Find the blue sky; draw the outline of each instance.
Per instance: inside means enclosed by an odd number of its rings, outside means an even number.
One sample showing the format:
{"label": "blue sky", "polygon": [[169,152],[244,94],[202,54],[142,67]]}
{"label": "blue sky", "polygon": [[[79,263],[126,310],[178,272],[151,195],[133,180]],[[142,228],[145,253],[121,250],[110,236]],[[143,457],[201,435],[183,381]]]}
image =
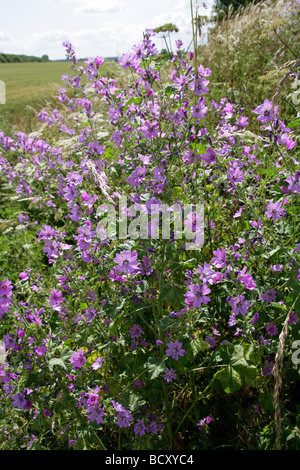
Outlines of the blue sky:
{"label": "blue sky", "polygon": [[[104,57],[117,56],[130,51],[132,46],[140,42],[142,37],[142,32],[147,28],[153,28],[172,21],[179,28],[179,32],[172,35],[174,39],[181,39],[187,47],[191,40],[191,27],[190,0],[22,0],[0,0],[0,52],[34,55],[39,56],[47,54],[51,60],[62,59],[66,56],[61,42],[68,40],[74,45],[78,57],[87,57],[99,55]],[[198,0],[198,13],[209,15],[214,0],[204,0],[208,8],[202,6],[203,2]],[[156,42],[159,49],[164,48],[163,40],[157,37]],[[194,6],[197,0],[193,0]]]}

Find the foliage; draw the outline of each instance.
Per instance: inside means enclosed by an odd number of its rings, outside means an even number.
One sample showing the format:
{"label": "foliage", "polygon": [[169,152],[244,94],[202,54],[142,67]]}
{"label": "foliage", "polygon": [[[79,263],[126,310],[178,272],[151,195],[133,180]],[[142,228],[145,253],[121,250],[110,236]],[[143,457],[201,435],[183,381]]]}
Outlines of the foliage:
{"label": "foliage", "polygon": [[[267,99],[245,110],[224,95],[217,101],[208,98],[213,69],[198,63],[197,53],[185,53],[179,40],[171,61],[154,60],[158,55],[151,30],[146,30],[141,43],[119,59],[125,85],[101,74],[102,57],[94,57],[80,64],[71,43],[63,43],[72,66],[69,76],[65,76],[57,98],[64,108],[42,109],[38,117],[45,127],[43,134],[29,135],[19,130],[10,136],[0,131],[1,208],[0,337],[3,343],[0,357],[1,449],[123,449],[275,449],[278,435],[283,449],[299,449],[299,367],[295,346],[299,337],[300,276],[299,175],[299,151],[297,147],[297,116],[286,122],[282,119],[281,108]],[[283,326],[287,325],[282,368],[276,376]],[[281,429],[274,417],[274,406],[281,411]],[[282,382],[279,398],[273,392],[279,378]],[[176,214],[182,217],[183,229],[178,231]],[[164,224],[169,221],[170,232],[164,230]],[[116,219],[106,217],[109,209]],[[68,142],[61,146],[62,135]]]}
{"label": "foliage", "polygon": [[[286,76],[283,88],[284,92],[280,93],[277,100],[280,105],[282,115],[288,122],[295,114],[293,101],[286,98],[288,94],[292,93],[295,80],[290,74],[298,70],[290,70],[292,61],[299,57],[299,2],[290,2],[279,0],[249,4],[244,10],[238,11],[231,19],[210,25],[208,32],[208,42],[198,47],[198,57],[199,63],[205,63],[214,73],[210,89],[212,99],[218,101],[225,95],[232,101],[246,110],[253,109],[267,98],[272,99],[282,78]],[[254,118],[250,124],[254,125]],[[258,132],[258,127],[253,128]]]}
{"label": "foliage", "polygon": [[1,54],[0,52],[0,63],[4,63],[25,62],[42,62],[49,61],[49,59],[48,55],[44,55],[41,57],[30,56],[26,55],[14,54],[7,54],[2,52]]}
{"label": "foliage", "polygon": [[231,16],[235,14],[238,10],[245,7],[250,4],[255,4],[260,2],[262,0],[215,0],[213,6],[213,13],[215,20],[219,21],[220,20],[227,19]]}

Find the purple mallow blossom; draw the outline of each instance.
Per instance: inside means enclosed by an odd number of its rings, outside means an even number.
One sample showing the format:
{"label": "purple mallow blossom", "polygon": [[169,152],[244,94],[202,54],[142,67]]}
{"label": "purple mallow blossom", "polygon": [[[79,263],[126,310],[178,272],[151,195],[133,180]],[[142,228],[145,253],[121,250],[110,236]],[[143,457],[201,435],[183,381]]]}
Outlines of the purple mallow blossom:
{"label": "purple mallow blossom", "polygon": [[0,319],[2,318],[4,314],[9,312],[12,304],[12,293],[13,287],[10,280],[6,279],[3,281],[0,280]]}
{"label": "purple mallow blossom", "polygon": [[174,380],[176,379],[177,375],[176,376],[176,371],[172,368],[168,369],[167,367],[166,370],[164,372],[163,377],[166,383],[170,383]]}
{"label": "purple mallow blossom", "polygon": [[278,333],[278,329],[276,325],[273,324],[273,322],[271,322],[267,325],[266,330],[269,336],[274,336]]}
{"label": "purple mallow blossom", "polygon": [[76,369],[80,369],[83,365],[83,364],[87,362],[87,360],[84,356],[84,352],[83,349],[80,349],[80,350],[74,353],[69,360],[72,364],[75,370]]}
{"label": "purple mallow blossom", "polygon": [[257,119],[258,120],[263,124],[264,124],[271,121],[275,119],[275,117],[278,113],[279,108],[278,105],[274,106],[272,102],[265,98],[264,103],[263,103],[253,110],[253,112],[259,115]]}
{"label": "purple mallow blossom", "polygon": [[96,421],[97,424],[99,424],[103,423],[103,418],[105,414],[105,410],[101,408],[100,407],[98,403],[96,403],[87,408],[87,415],[91,422]]}
{"label": "purple mallow blossom", "polygon": [[143,332],[142,328],[139,325],[135,324],[134,325],[134,326],[129,329],[129,333],[130,333],[132,338],[139,338]]}
{"label": "purple mallow blossom", "polygon": [[296,171],[294,176],[291,175],[285,180],[288,184],[288,190],[289,190],[294,193],[300,193],[300,172],[298,171]]}
{"label": "purple mallow blossom", "polygon": [[232,312],[233,313],[236,315],[240,313],[243,315],[245,315],[250,307],[250,302],[247,300],[244,299],[246,298],[242,295],[238,295],[234,298],[231,298],[229,302],[229,304],[233,307]]}
{"label": "purple mallow blossom", "polygon": [[202,431],[203,427],[205,424],[206,423],[208,424],[213,421],[213,420],[214,419],[209,416],[205,417],[207,418],[201,419],[197,424],[197,428],[198,426],[199,431]]}
{"label": "purple mallow blossom", "polygon": [[187,293],[185,294],[186,302],[187,304],[196,308],[200,307],[202,303],[206,304],[210,302],[210,298],[205,294],[209,294],[211,291],[207,286],[206,284],[193,284],[188,287]]}
{"label": "purple mallow blossom", "polygon": [[185,350],[181,348],[182,344],[182,343],[177,340],[175,342],[171,341],[172,342],[167,343],[168,349],[166,350],[166,354],[169,358],[171,356],[173,359],[178,360],[178,356],[184,356],[185,353],[186,355],[186,351]]}
{"label": "purple mallow blossom", "polygon": [[275,221],[283,217],[286,213],[280,201],[273,202],[273,198],[269,203],[265,212],[265,214],[267,217],[268,218],[273,218],[273,221]]}
{"label": "purple mallow blossom", "polygon": [[116,270],[120,272],[124,272],[130,275],[138,272],[139,268],[138,265],[137,254],[136,250],[131,253],[131,250],[126,251],[125,249],[121,254],[117,253],[114,259],[114,262],[117,263]]}
{"label": "purple mallow blossom", "polygon": [[237,276],[237,280],[244,285],[246,289],[251,290],[255,289],[256,285],[254,281],[252,276],[248,273],[246,273],[247,269],[247,266],[241,270],[239,269]]}
{"label": "purple mallow blossom", "polygon": [[277,292],[273,289],[269,289],[271,290],[265,290],[263,294],[262,294],[260,298],[265,301],[268,302],[274,302],[276,300]]}
{"label": "purple mallow blossom", "polygon": [[27,401],[25,398],[25,395],[22,393],[16,393],[16,394],[12,396],[13,401],[12,404],[15,408],[22,409],[24,409],[25,406]]}
{"label": "purple mallow blossom", "polygon": [[144,420],[142,419],[138,419],[136,424],[134,426],[134,433],[135,435],[139,435],[141,436],[145,435],[146,427],[144,424]]}
{"label": "purple mallow blossom", "polygon": [[215,255],[212,259],[211,263],[217,268],[222,268],[226,266],[226,252],[225,248],[219,249],[221,248],[217,248],[217,250],[213,251],[214,256]]}

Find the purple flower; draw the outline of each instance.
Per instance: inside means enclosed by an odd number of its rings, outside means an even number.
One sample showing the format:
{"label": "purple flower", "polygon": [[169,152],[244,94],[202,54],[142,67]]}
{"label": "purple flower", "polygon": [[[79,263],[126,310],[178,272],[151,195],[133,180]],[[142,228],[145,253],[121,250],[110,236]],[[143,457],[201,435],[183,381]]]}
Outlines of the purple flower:
{"label": "purple flower", "polygon": [[209,164],[217,162],[216,161],[216,153],[211,147],[207,149],[205,154],[201,154],[201,158],[207,163]]}
{"label": "purple flower", "polygon": [[186,301],[188,305],[192,305],[193,307],[198,308],[200,307],[202,303],[207,304],[210,300],[211,299],[205,295],[211,292],[211,291],[207,286],[206,284],[198,285],[200,284],[193,284],[188,287],[188,291],[185,295]]}
{"label": "purple flower", "polygon": [[235,315],[230,315],[229,318],[228,322],[228,326],[235,326],[236,324],[236,320]]}
{"label": "purple flower", "polygon": [[84,353],[83,349],[81,349],[73,354],[69,360],[73,365],[74,369],[80,369],[87,360],[85,359],[83,355]]}
{"label": "purple flower", "polygon": [[213,254],[216,256],[212,258],[212,263],[215,267],[220,268],[222,268],[226,266],[226,253],[225,248],[222,248],[221,251],[218,247],[217,250],[213,251]]}
{"label": "purple flower", "polygon": [[27,280],[29,277],[27,272],[21,272],[19,275],[19,277],[23,280]]}
{"label": "purple flower", "polygon": [[60,304],[65,300],[62,295],[62,292],[56,289],[52,289],[51,292],[50,298],[49,300],[51,308],[57,311],[61,311],[61,306]]}
{"label": "purple flower", "polygon": [[282,271],[283,267],[283,265],[274,265],[270,267],[270,270],[275,272]]}
{"label": "purple flower", "polygon": [[139,62],[137,58],[136,54],[128,53],[124,53],[119,59],[119,64],[125,69],[129,68],[130,67],[136,70],[139,68]]}
{"label": "purple flower", "polygon": [[176,371],[172,368],[168,369],[168,367],[164,372],[163,377],[166,382],[169,383],[176,379],[177,375],[176,376]]}
{"label": "purple flower", "polygon": [[253,317],[252,320],[251,320],[248,322],[254,324],[259,320],[260,316],[259,318],[259,314],[260,313],[256,312]]}
{"label": "purple flower", "polygon": [[35,351],[38,356],[42,356],[43,355],[47,352],[47,348],[44,346],[39,346]]}
{"label": "purple flower", "polygon": [[289,316],[289,323],[297,323],[297,315],[293,312],[291,312]]}
{"label": "purple flower", "polygon": [[143,332],[142,328],[138,325],[134,324],[134,326],[129,329],[129,333],[131,334],[132,338],[139,338]]}
{"label": "purple flower", "polygon": [[249,123],[248,118],[245,116],[243,115],[239,117],[236,123],[238,126],[243,127],[247,127],[247,126]]}
{"label": "purple flower", "polygon": [[75,446],[77,444],[77,440],[69,440],[68,447],[71,447],[73,444]]}
{"label": "purple flower", "polygon": [[137,252],[135,250],[132,254],[130,250],[127,251],[125,249],[121,254],[117,253],[114,259],[115,263],[117,263],[116,269],[120,272],[125,272],[128,274],[132,274],[138,271],[138,269]]}
{"label": "purple flower", "polygon": [[204,119],[207,112],[208,108],[209,107],[205,106],[205,99],[202,97],[198,102],[196,105],[192,106],[192,116],[200,119]]}
{"label": "purple flower", "polygon": [[213,270],[211,269],[211,265],[205,262],[204,263],[204,267],[198,265],[198,271],[201,275],[200,278],[202,281],[202,282],[206,284],[207,283],[212,285],[214,282],[214,278],[215,278],[217,273]]}
{"label": "purple flower", "polygon": [[267,333],[271,336],[275,336],[277,334],[278,330],[277,326],[272,323],[274,322],[270,322],[266,328]]}
{"label": "purple flower", "polygon": [[202,431],[204,424],[206,423],[208,424],[213,421],[213,420],[214,419],[209,416],[207,416],[207,417],[199,421],[197,424],[199,430]]}
{"label": "purple flower", "polygon": [[103,359],[99,357],[98,356],[94,362],[93,362],[92,366],[91,366],[93,370],[97,370],[101,368],[103,363]]}
{"label": "purple flower", "polygon": [[245,315],[246,314],[249,307],[250,307],[250,303],[247,299],[245,302],[245,297],[242,295],[237,295],[236,297],[231,299],[229,303],[232,307],[235,307],[232,310],[232,312],[236,315],[240,313],[243,315]]}
{"label": "purple flower", "polygon": [[294,193],[300,193],[300,172],[298,171],[296,171],[294,176],[291,175],[285,180],[288,184],[289,182],[288,189]]}
{"label": "purple flower", "polygon": [[16,394],[12,396],[13,401],[12,404],[15,407],[19,409],[23,409],[25,407],[26,403],[25,395],[22,393],[16,393]]}
{"label": "purple flower", "polygon": [[142,419],[138,419],[136,424],[134,426],[134,431],[135,435],[139,435],[141,436],[145,435],[146,426],[144,424],[144,420]]}
{"label": "purple flower", "polygon": [[97,404],[91,405],[93,406],[88,407],[87,411],[88,417],[90,420],[92,422],[96,420],[97,424],[101,424],[103,421],[103,417],[105,413],[105,410],[100,408],[99,404],[95,403]]}
{"label": "purple flower", "polygon": [[141,128],[142,131],[144,135],[147,139],[151,139],[152,137],[156,137],[158,134],[159,124],[158,122],[154,120],[155,121],[146,121]]}
{"label": "purple flower", "polygon": [[82,250],[86,250],[89,248],[92,241],[92,238],[96,236],[96,232],[92,230],[91,223],[90,221],[85,221],[85,226],[83,227],[79,227],[78,230],[78,234],[80,235],[75,236],[74,234],[74,238],[77,239],[77,246]]}
{"label": "purple flower", "polygon": [[178,356],[182,356],[187,353],[186,352],[184,349],[181,349],[182,343],[181,343],[177,340],[176,339],[175,343],[172,341],[168,343],[167,344],[168,348],[166,351],[166,353],[169,358],[170,355],[173,359],[178,360]]}
{"label": "purple flower", "polygon": [[244,179],[244,175],[241,169],[233,167],[228,170],[228,178],[230,182],[237,183],[242,182]]}
{"label": "purple flower", "polygon": [[190,84],[190,88],[195,94],[200,96],[204,93],[205,95],[209,90],[209,88],[205,85],[208,85],[210,81],[204,78],[196,77],[196,80],[192,80]]}
{"label": "purple flower", "polygon": [[239,268],[238,279],[237,279],[240,283],[244,284],[245,288],[249,290],[253,290],[256,286],[252,277],[249,273],[246,273],[247,269],[247,266],[240,270]]}
{"label": "purple flower", "polygon": [[269,218],[273,218],[274,221],[283,217],[286,213],[280,201],[276,201],[274,204],[273,199],[268,203],[267,209],[265,213],[268,219]]}
{"label": "purple flower", "polygon": [[205,340],[210,346],[210,348],[214,348],[217,344],[217,340],[215,336],[211,335],[212,336],[207,336],[205,339]]}
{"label": "purple flower", "polygon": [[273,105],[273,103],[267,99],[265,99],[263,104],[260,105],[252,111],[255,113],[259,115],[257,119],[258,120],[262,123],[264,123],[272,121],[275,117],[275,116],[278,112],[279,108],[278,106],[274,106],[274,108],[272,111]]}
{"label": "purple flower", "polygon": [[267,302],[272,302],[276,300],[277,292],[273,289],[269,289],[271,290],[266,290],[265,289],[264,294],[261,295],[261,300],[263,300]]}
{"label": "purple flower", "polygon": [[269,359],[268,359],[264,366],[262,368],[262,374],[266,377],[272,375],[273,367],[274,367],[274,363]]}
{"label": "purple flower", "polygon": [[128,427],[130,426],[130,422],[134,419],[128,410],[124,410],[124,411],[119,412],[117,418],[118,419],[117,424],[120,428],[124,427]]}
{"label": "purple flower", "polygon": [[43,228],[40,232],[38,237],[40,241],[41,240],[43,239],[45,240],[50,239],[56,234],[55,229],[48,225],[44,224]]}

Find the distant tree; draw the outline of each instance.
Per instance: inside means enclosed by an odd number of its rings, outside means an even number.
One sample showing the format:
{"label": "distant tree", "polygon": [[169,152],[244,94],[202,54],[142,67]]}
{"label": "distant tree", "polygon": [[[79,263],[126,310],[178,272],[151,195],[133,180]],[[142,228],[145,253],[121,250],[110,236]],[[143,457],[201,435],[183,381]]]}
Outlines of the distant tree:
{"label": "distant tree", "polygon": [[[176,25],[175,25],[171,23],[167,23],[163,25],[154,29],[153,31],[157,33],[161,33],[161,37],[163,38],[166,45],[167,50],[170,56],[172,55],[172,49],[171,42],[170,33],[174,32],[178,32],[179,30]],[[168,35],[169,41],[169,46],[166,39]]]}
{"label": "distant tree", "polygon": [[228,18],[229,10],[231,7],[232,14],[236,13],[240,6],[241,7],[246,7],[248,4],[253,3],[255,4],[260,2],[262,0],[215,0],[213,6],[212,15],[214,20],[217,21]]}
{"label": "distant tree", "polygon": [[42,56],[41,60],[44,62],[49,61],[49,56],[45,54],[45,55]]}

